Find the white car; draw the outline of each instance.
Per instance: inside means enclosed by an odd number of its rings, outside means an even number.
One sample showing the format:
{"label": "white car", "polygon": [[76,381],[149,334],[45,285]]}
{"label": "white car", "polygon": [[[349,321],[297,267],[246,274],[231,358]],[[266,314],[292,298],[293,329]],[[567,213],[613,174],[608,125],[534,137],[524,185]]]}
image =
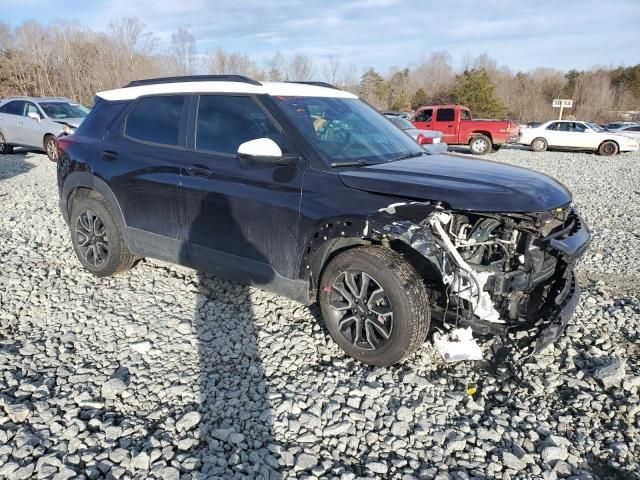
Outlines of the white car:
{"label": "white car", "polygon": [[541,152],[551,148],[574,150],[586,150],[595,151],[604,156],[614,155],[620,152],[636,151],[640,147],[637,140],[614,133],[606,131],[601,127],[592,123],[568,120],[553,120],[534,128],[523,129],[518,143],[530,146],[534,151]]}
{"label": "white car", "polygon": [[640,125],[635,124],[633,125],[627,125],[611,131],[613,133],[632,138],[640,141]]}

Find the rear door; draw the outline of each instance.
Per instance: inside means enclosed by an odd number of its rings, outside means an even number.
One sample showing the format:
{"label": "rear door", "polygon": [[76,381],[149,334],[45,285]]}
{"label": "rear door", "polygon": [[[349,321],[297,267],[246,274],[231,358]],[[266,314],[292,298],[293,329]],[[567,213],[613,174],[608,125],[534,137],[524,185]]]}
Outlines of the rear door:
{"label": "rear door", "polygon": [[124,119],[93,146],[93,169],[110,186],[118,201],[136,253],[143,254],[175,262],[179,260],[181,242],[184,237],[180,183],[181,171],[187,156],[185,148],[186,114],[189,96],[183,95],[162,95],[141,97],[131,105],[124,115]]}
{"label": "rear door", "polygon": [[457,133],[456,110],[453,108],[438,108],[435,115],[435,120],[433,123],[433,129],[442,132],[444,136],[443,140],[447,143],[452,144],[457,144]]}
{"label": "rear door", "polygon": [[194,101],[188,144],[191,150],[182,181],[184,195],[188,261],[191,266],[219,273],[226,277],[253,284],[264,285],[274,281],[276,276],[293,277],[291,256],[297,243],[301,193],[304,165],[300,160],[296,165],[282,166],[271,164],[248,164],[237,157],[239,144],[258,138],[270,138],[278,144],[284,153],[291,151],[290,144],[274,121],[254,97],[245,95],[204,94]]}
{"label": "rear door", "polygon": [[23,120],[22,114],[24,113],[25,102],[20,100],[14,100],[4,105],[0,114],[0,131],[2,131],[6,143],[15,144],[22,144],[19,140],[18,122]]}
{"label": "rear door", "polygon": [[416,129],[428,130],[432,129],[433,121],[433,108],[426,108],[428,109],[419,110],[414,116],[411,121],[415,125]]}

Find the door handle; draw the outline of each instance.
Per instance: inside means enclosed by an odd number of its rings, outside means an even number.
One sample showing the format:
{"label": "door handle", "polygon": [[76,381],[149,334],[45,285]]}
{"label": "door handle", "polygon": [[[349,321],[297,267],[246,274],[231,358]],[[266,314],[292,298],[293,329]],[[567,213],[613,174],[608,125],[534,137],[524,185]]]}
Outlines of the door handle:
{"label": "door handle", "polygon": [[18,126],[22,126],[23,125],[23,121],[18,121],[17,124]]}
{"label": "door handle", "polygon": [[116,152],[107,150],[108,151],[103,151],[101,154],[102,159],[106,161],[111,161],[116,160],[118,159],[118,155]]}
{"label": "door handle", "polygon": [[207,167],[202,165],[193,165],[189,167],[187,167],[187,171],[189,175],[193,176],[204,177],[208,177],[212,175],[212,171]]}
{"label": "door handle", "polygon": [[446,127],[451,128],[454,126],[451,124]]}

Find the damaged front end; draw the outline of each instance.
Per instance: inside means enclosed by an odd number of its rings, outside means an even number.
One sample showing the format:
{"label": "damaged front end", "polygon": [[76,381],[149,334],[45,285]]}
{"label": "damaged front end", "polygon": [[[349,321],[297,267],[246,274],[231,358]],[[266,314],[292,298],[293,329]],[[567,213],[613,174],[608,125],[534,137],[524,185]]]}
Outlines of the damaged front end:
{"label": "damaged front end", "polygon": [[400,250],[417,252],[422,258],[413,262],[423,275],[432,295],[432,316],[448,328],[469,328],[478,335],[503,335],[521,330],[529,348],[526,357],[542,350],[560,336],[578,301],[579,289],[574,272],[576,261],[589,245],[590,233],[574,208],[569,206],[539,213],[474,213],[451,211],[438,204],[410,202],[391,205],[376,212],[368,218],[363,235]]}

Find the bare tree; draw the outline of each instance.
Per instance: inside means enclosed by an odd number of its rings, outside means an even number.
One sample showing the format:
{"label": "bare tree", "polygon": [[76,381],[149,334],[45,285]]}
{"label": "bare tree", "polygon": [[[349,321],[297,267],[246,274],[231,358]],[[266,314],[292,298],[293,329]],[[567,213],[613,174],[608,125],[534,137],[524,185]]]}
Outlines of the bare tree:
{"label": "bare tree", "polygon": [[195,39],[191,33],[185,28],[180,27],[171,37],[171,46],[170,50],[174,63],[175,73],[179,75],[190,75],[194,73],[195,69],[195,62],[196,44]]}
{"label": "bare tree", "polygon": [[324,65],[323,64],[322,70],[324,77],[329,84],[335,85],[339,82],[339,78],[341,73],[341,63],[339,57],[332,55],[328,57],[328,58]]}
{"label": "bare tree", "polygon": [[315,70],[312,59],[304,54],[295,54],[291,59],[289,65],[289,79],[301,81],[311,81],[314,74]]}

